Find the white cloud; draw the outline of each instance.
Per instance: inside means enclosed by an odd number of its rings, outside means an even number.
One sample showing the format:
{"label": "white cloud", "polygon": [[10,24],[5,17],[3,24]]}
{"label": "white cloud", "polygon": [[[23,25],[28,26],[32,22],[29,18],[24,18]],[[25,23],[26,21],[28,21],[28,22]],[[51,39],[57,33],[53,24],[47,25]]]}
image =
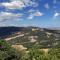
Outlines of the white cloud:
{"label": "white cloud", "polygon": [[[34,1],[30,0],[18,0],[19,1],[23,2],[26,6],[30,6],[37,7],[38,5],[38,3]],[[17,0],[13,0],[13,1],[17,1]],[[11,1],[12,1],[12,0],[11,0]]]}
{"label": "white cloud", "polygon": [[16,9],[25,7],[24,3],[20,1],[13,1],[11,2],[7,3],[9,2],[2,3],[2,6],[4,6],[9,9]]}
{"label": "white cloud", "polygon": [[9,9],[21,9],[25,7],[31,6],[32,7],[37,7],[38,5],[39,4],[35,2],[30,0],[11,0],[11,2],[8,2],[0,3],[0,5],[5,7]]}
{"label": "white cloud", "polygon": [[54,21],[55,20],[59,18],[60,14],[60,13],[56,12],[55,12],[53,16]]}
{"label": "white cloud", "polygon": [[38,11],[34,13],[34,16],[42,16],[44,14]]}
{"label": "white cloud", "polygon": [[20,19],[21,16],[22,18],[22,14],[17,14],[6,12],[0,12],[0,23],[2,21],[3,22],[7,20],[16,20],[16,21]]}
{"label": "white cloud", "polygon": [[28,17],[28,19],[33,19],[35,17],[39,16],[39,17],[44,15],[44,14],[38,11],[37,11],[33,13],[31,13]]}
{"label": "white cloud", "polygon": [[31,9],[27,12],[31,13],[36,11],[37,10]]}
{"label": "white cloud", "polygon": [[47,9],[49,9],[49,4],[47,3],[43,6]]}
{"label": "white cloud", "polygon": [[59,13],[55,13],[54,16],[55,17],[59,16],[60,14]]}
{"label": "white cloud", "polygon": [[32,14],[31,13],[28,17],[28,19],[31,19],[29,20],[33,19],[34,15]]}
{"label": "white cloud", "polygon": [[31,0],[30,5],[33,7],[37,7],[39,4],[35,2],[32,2]]}

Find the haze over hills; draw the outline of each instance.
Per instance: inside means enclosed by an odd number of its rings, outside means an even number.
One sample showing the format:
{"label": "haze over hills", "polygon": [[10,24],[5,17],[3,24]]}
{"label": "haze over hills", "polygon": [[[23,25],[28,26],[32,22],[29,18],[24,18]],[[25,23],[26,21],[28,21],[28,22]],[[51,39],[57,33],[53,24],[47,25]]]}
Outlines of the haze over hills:
{"label": "haze over hills", "polygon": [[47,29],[54,30],[60,30],[60,27],[47,27]]}
{"label": "haze over hills", "polygon": [[7,37],[12,34],[19,32],[24,32],[24,30],[30,30],[34,28],[35,29],[46,31],[57,33],[60,33],[60,30],[57,28],[42,28],[30,26],[26,27],[20,27],[10,26],[8,27],[0,27],[0,38],[4,38]]}

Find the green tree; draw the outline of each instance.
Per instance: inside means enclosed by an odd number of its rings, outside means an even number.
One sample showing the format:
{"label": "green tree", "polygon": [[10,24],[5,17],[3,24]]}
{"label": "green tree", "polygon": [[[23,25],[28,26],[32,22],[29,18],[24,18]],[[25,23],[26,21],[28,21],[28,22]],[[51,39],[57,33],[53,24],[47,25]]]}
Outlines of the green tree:
{"label": "green tree", "polygon": [[20,55],[18,53],[15,49],[11,47],[11,45],[4,40],[1,40],[0,38],[0,60],[19,60],[20,59]]}
{"label": "green tree", "polygon": [[60,60],[60,48],[51,48],[48,53],[50,57],[51,60]]}

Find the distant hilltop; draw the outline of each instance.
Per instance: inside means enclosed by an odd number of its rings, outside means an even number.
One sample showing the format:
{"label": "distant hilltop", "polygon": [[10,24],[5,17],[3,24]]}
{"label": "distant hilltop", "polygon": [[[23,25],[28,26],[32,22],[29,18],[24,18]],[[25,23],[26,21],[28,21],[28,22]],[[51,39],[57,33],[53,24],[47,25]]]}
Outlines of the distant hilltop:
{"label": "distant hilltop", "polygon": [[4,38],[10,36],[12,34],[14,34],[19,32],[30,31],[28,30],[33,31],[38,30],[43,31],[47,31],[56,33],[60,33],[60,30],[58,30],[50,28],[42,28],[30,26],[26,27],[17,27],[11,26],[9,27],[0,27],[0,38]]}

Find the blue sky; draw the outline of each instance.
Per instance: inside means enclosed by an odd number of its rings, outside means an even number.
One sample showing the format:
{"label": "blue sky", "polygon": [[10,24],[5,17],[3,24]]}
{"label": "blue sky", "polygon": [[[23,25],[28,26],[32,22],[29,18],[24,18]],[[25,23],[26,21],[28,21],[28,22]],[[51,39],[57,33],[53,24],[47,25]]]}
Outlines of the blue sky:
{"label": "blue sky", "polygon": [[46,27],[60,27],[60,0],[0,0],[0,26],[31,26]]}

